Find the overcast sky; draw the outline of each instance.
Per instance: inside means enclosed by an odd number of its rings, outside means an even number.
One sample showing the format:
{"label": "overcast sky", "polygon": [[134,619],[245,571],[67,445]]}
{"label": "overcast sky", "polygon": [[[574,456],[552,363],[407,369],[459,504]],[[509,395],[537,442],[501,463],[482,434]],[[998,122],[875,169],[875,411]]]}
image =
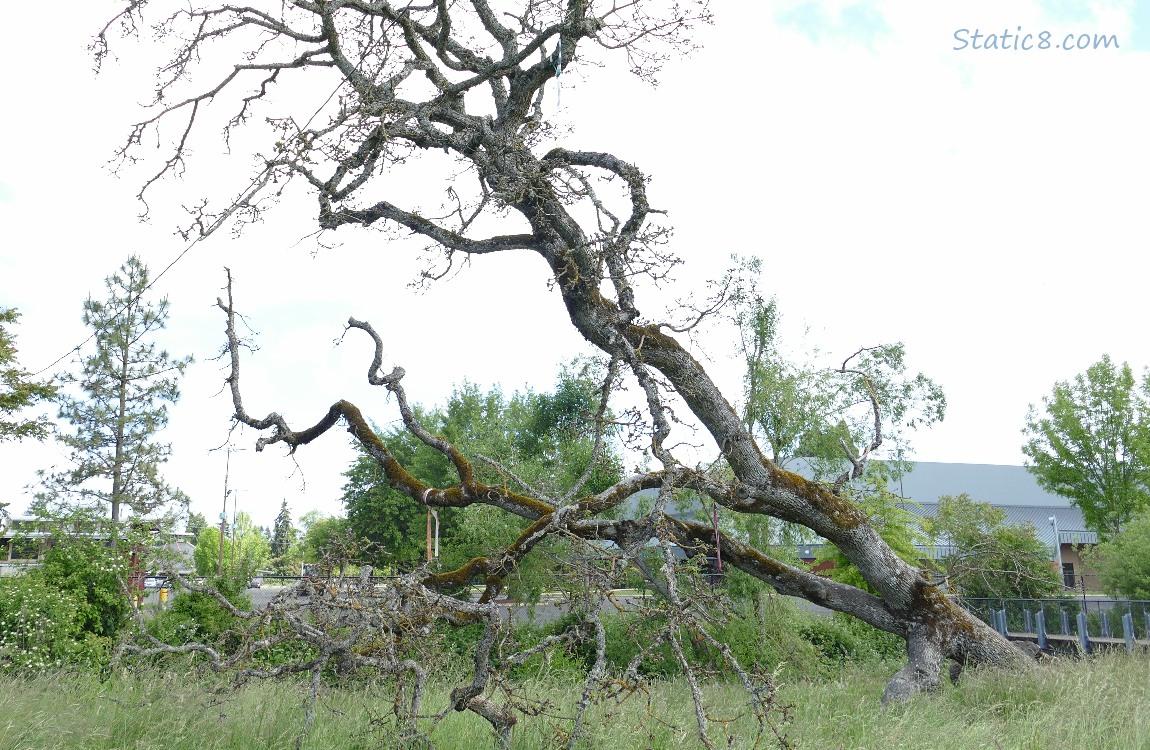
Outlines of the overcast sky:
{"label": "overcast sky", "polygon": [[[828,2],[714,2],[715,24],[698,32],[702,50],[667,66],[656,89],[630,78],[622,69],[565,71],[558,122],[573,129],[564,146],[611,151],[651,175],[650,199],[675,225],[673,248],[686,262],[668,296],[687,296],[724,269],[732,252],[764,259],[763,293],[778,297],[787,341],[819,348],[827,365],[864,345],[903,340],[911,364],[943,385],[950,404],[945,422],[914,437],[917,459],[1018,465],[1027,406],[1107,353],[1140,369],[1147,364],[1144,306],[1150,74],[1150,2]],[[350,228],[337,233],[338,246],[325,249],[305,237],[314,231],[314,201],[296,184],[266,222],[237,235],[225,230],[191,248],[155,286],[170,299],[172,316],[162,342],[172,353],[196,356],[166,435],[175,450],[165,476],[192,496],[194,510],[215,519],[223,497],[224,459],[231,410],[216,355],[224,323],[214,305],[228,264],[237,277],[237,307],[249,317],[261,347],[244,368],[247,408],[256,415],[281,410],[298,426],[312,423],[338,398],[352,399],[383,426],[396,420],[395,405],[363,382],[371,348],[359,335],[333,347],[349,314],[372,321],[387,340],[387,363],[405,366],[410,399],[440,404],[458,381],[547,389],[562,362],[587,349],[570,327],[539,259],[525,253],[479,258],[451,280],[419,294],[406,286],[419,273],[421,245]],[[184,205],[240,191],[252,174],[243,143],[268,144],[269,134],[256,130],[229,155],[205,132],[188,175],[156,191],[150,223],[139,223],[135,193],[159,160],[114,178],[106,165],[151,93],[152,42],[120,43],[118,58],[96,77],[85,46],[115,5],[93,1],[46,19],[42,5],[18,2],[6,10],[7,28],[18,29],[0,48],[0,306],[20,308],[20,361],[29,370],[46,368],[88,336],[79,319],[84,298],[104,296],[103,279],[135,252],[157,273],[189,247],[172,231]],[[276,448],[257,456],[251,431],[232,435],[231,486],[259,524],[270,524],[283,498],[297,515],[312,509],[339,513],[340,475],[353,454],[341,432],[298,452],[298,468]],[[0,445],[0,497],[22,511],[37,469],[59,460],[52,445]],[[733,332],[715,328],[699,353],[732,401],[741,395]],[[1114,36],[1110,49],[1059,49],[1082,34]],[[1010,49],[986,49],[986,35],[1006,32]],[[1037,48],[1048,31],[1051,49]]]}

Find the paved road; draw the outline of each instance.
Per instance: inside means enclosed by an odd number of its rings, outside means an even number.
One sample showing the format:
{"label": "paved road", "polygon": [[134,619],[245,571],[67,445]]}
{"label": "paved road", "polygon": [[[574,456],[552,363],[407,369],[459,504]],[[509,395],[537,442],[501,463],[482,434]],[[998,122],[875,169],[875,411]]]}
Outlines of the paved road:
{"label": "paved road", "polygon": [[[557,599],[545,600],[534,606],[534,623],[543,624],[555,621],[564,615],[569,609],[567,604]],[[278,593],[293,587],[271,586],[265,585],[257,589],[250,589],[246,592],[251,598],[255,609],[267,606]],[[532,622],[532,606],[505,601],[500,602],[511,618],[518,622]],[[618,604],[625,609],[637,608],[641,606],[644,600],[641,595],[616,597]],[[793,601],[802,609],[823,615],[832,614],[830,610],[793,597]],[[158,592],[150,590],[144,604],[156,606],[159,602]],[[603,600],[600,609],[602,613],[615,612],[617,607],[609,601]]]}

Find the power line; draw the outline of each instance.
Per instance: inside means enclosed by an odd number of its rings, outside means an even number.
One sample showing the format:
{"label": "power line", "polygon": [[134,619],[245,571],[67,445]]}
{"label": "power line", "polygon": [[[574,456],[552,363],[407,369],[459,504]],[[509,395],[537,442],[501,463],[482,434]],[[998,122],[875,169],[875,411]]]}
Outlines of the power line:
{"label": "power line", "polygon": [[[213,234],[243,206],[266,185],[272,171],[272,165],[268,164],[264,169],[253,178],[232,204],[204,229],[170,262],[134,297],[130,299],[114,314],[118,316],[141,299],[144,293],[148,291],[199,242]],[[279,149],[281,154],[287,150],[289,145],[308,129],[313,121],[332,100],[345,83],[341,81],[309,118],[298,132],[283,142]],[[53,368],[68,357],[77,353],[98,334],[94,331],[78,344],[67,351],[51,363],[30,375],[34,378]]]}

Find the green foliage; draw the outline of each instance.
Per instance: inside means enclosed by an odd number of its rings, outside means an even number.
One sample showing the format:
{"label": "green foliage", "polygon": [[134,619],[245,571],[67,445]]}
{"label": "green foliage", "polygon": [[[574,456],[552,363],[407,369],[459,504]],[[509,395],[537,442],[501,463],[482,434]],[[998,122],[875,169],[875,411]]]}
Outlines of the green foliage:
{"label": "green foliage", "polygon": [[59,590],[73,594],[79,604],[80,625],[84,631],[108,638],[113,639],[130,617],[130,604],[121,587],[120,581],[127,578],[127,567],[123,555],[117,554],[100,540],[60,536],[43,557],[41,567],[34,572],[49,585]]}
{"label": "green foliage", "polygon": [[303,560],[302,548],[300,543],[298,530],[294,527],[290,510],[285,499],[281,505],[281,509],[275,520],[271,538],[269,567],[276,573],[282,575],[291,575],[298,574]]}
{"label": "green foliage", "polygon": [[[943,420],[947,400],[940,387],[922,373],[911,375],[906,370],[904,346],[900,343],[861,349],[833,370],[787,360],[778,341],[779,312],[775,301],[753,296],[743,299],[736,318],[741,333],[745,371],[745,421],[763,444],[770,446],[770,458],[781,467],[800,458],[805,473],[819,481],[834,481],[856,460],[866,455],[865,474],[840,490],[869,516],[881,536],[903,560],[916,564],[917,517],[897,506],[886,486],[908,468],[903,458],[910,446],[910,432]],[[761,549],[764,542],[781,547],[809,540],[807,530],[764,519],[736,519],[737,533]],[[847,557],[832,546],[819,560],[834,562],[830,577],[873,591]],[[869,454],[876,431],[876,409],[887,459],[879,461]]]}
{"label": "green foliage", "polygon": [[[576,363],[563,371],[552,393],[518,392],[507,398],[499,388],[486,392],[467,382],[456,388],[442,410],[414,409],[425,428],[448,439],[471,461],[481,482],[557,497],[574,487],[592,458],[594,415],[599,407],[598,380],[602,375],[590,363]],[[355,536],[372,543],[374,565],[408,568],[424,561],[426,553],[426,508],[391,488],[377,462],[362,454],[345,473],[344,499],[348,524]],[[494,554],[511,543],[521,532],[523,520],[484,504],[461,509],[439,508],[441,567],[453,568],[476,556]],[[421,442],[400,425],[380,434],[398,461],[413,475],[431,486],[446,487],[458,484],[459,477],[444,456]],[[534,555],[507,580],[512,595],[533,599],[549,584],[549,566]],[[622,461],[607,439],[581,494],[594,494],[612,485],[621,476]],[[543,546],[558,555],[556,543],[548,542]]]}
{"label": "green foliage", "polygon": [[[790,598],[768,593],[752,602],[736,602],[728,618],[719,617],[705,628],[719,642],[727,644],[743,668],[759,672],[783,672],[787,679],[812,679],[836,675],[849,666],[905,657],[905,641],[845,615],[826,616],[805,611]],[[641,615],[629,613],[603,615],[608,674],[620,676],[641,652],[647,651],[637,670],[644,677],[670,680],[682,676],[682,668],[668,643],[653,645],[668,625],[664,615],[651,612]],[[516,679],[558,677],[581,679],[594,662],[593,642],[581,641],[572,644],[558,645],[515,668],[511,674]],[[544,637],[560,634],[579,625],[578,615],[569,614],[544,625],[517,624],[501,643],[506,654],[539,644]],[[687,628],[679,632],[688,662],[694,667],[732,681],[736,676],[713,646]],[[484,628],[479,624],[460,628],[443,628],[440,632],[447,660],[470,659]]]}
{"label": "green foliage", "polygon": [[1026,466],[1045,490],[1068,498],[1082,510],[1086,524],[1105,539],[1118,533],[1132,517],[1150,505],[1150,373],[1138,388],[1129,364],[1116,365],[1105,355],[1071,382],[1057,381],[1051,394],[1043,399],[1043,412],[1031,406],[1023,432],[1027,438],[1022,450],[1029,460]]}
{"label": "green foliage", "polygon": [[41,440],[49,434],[51,423],[46,417],[17,418],[18,413],[39,403],[49,401],[55,397],[57,389],[51,384],[38,382],[18,365],[15,337],[6,327],[15,324],[21,315],[16,309],[0,308],[0,442],[30,438]]}
{"label": "green foliage", "polygon": [[[347,512],[347,521],[358,537],[370,540],[373,546],[372,562],[378,567],[393,566],[405,569],[418,565],[425,557],[426,509],[406,496],[390,488],[383,470],[373,458],[361,453],[344,474],[343,499]],[[434,460],[442,456],[428,449],[421,451],[419,442],[405,430],[395,429],[384,434],[383,438],[398,461],[423,481],[442,486],[448,481],[446,461]],[[440,513],[441,523],[447,525],[457,512],[453,509],[443,509]]]}
{"label": "green foliage", "polygon": [[947,400],[940,387],[922,373],[910,375],[906,370],[904,346],[900,343],[862,348],[836,368],[819,368],[810,363],[793,363],[784,356],[778,341],[779,312],[775,301],[753,296],[743,300],[736,317],[741,333],[745,369],[745,421],[771,450],[770,458],[781,467],[796,458],[804,458],[819,479],[840,475],[849,456],[858,457],[873,440],[876,403],[881,416],[883,446],[895,460],[873,463],[873,469],[896,475],[905,469],[901,459],[909,447],[909,432],[943,420]]}
{"label": "green foliage", "polygon": [[275,520],[273,530],[270,553],[274,557],[279,557],[287,553],[296,540],[296,531],[292,523],[292,517],[285,498],[281,505],[281,509]]}
{"label": "green foliage", "polygon": [[347,518],[321,518],[313,521],[308,527],[302,541],[303,560],[309,563],[319,563],[333,558],[339,561],[346,561],[348,548],[354,545],[354,537],[349,538],[350,527]]}
{"label": "green foliage", "polygon": [[84,630],[85,604],[77,593],[55,587],[34,572],[0,578],[0,669],[25,673],[53,669],[77,663],[102,662],[108,649],[108,641]]}
{"label": "green foliage", "polygon": [[132,255],[118,272],[104,281],[109,295],[104,302],[88,299],[83,306],[83,322],[93,329],[94,350],[82,359],[80,375],[64,375],[62,382],[77,385],[82,395],[63,394],[59,399],[59,418],[71,424],[73,431],[58,437],[70,450],[71,469],[42,475],[46,487],[39,503],[79,501],[109,504],[113,523],[119,521],[121,506],[131,507],[137,514],[147,515],[169,504],[187,506],[187,497],[161,480],[159,470],[170,454],[170,446],[156,441],[155,436],[168,424],[167,404],[179,400],[177,382],[192,358],[175,359],[151,341],[166,324],[169,306],[165,298],[154,304],[142,299],[148,285],[148,270],[138,258]]}
{"label": "green foliage", "polygon": [[974,501],[966,494],[940,497],[937,517],[923,521],[924,532],[938,544],[952,545],[956,551],[940,560],[947,577],[960,594],[967,597],[1041,598],[1057,595],[1062,591],[1062,582],[1051,562],[1051,551],[1038,537],[1033,525],[1007,525],[1005,512],[986,503]]}
{"label": "green foliage", "polygon": [[1097,570],[1103,590],[1110,595],[1136,599],[1150,599],[1150,512],[1144,512],[1130,521],[1120,532],[1107,541],[1096,546],[1089,555],[1090,564]]}
{"label": "green foliage", "polygon": [[198,538],[199,533],[208,525],[205,517],[199,512],[190,513],[185,528],[185,532],[192,535],[193,538]]}
{"label": "green foliage", "polygon": [[[235,529],[227,530],[224,538],[222,563],[225,574],[232,574],[247,579],[263,568],[270,556],[270,545],[260,529],[253,524],[249,514],[241,512],[236,515]],[[193,556],[198,576],[214,576],[220,563],[220,531],[218,526],[209,526],[200,531]]]}
{"label": "green foliage", "polygon": [[116,554],[101,542],[91,538],[67,536],[61,533],[55,536],[54,545],[45,553],[40,566],[15,576],[0,578],[0,668],[35,670],[66,665],[97,666],[107,662],[112,642],[128,619],[131,605],[121,589],[120,580],[126,573],[125,556]]}
{"label": "green foliage", "polygon": [[[213,595],[192,591],[184,591],[175,596],[170,606],[155,616],[148,625],[149,633],[165,642],[176,645],[192,642],[209,643],[217,641],[235,627],[237,619]],[[247,593],[247,576],[225,572],[224,576],[207,578],[207,584],[213,587],[237,608],[247,611],[251,609],[252,603]]]}
{"label": "green foliage", "polygon": [[[868,488],[852,488],[852,500],[857,507],[864,512],[881,537],[900,558],[913,565],[918,565],[921,555],[916,546],[922,539],[917,516],[899,505],[903,501],[880,487],[872,486]],[[827,545],[817,558],[819,563],[832,562],[833,566],[825,572],[831,578],[875,593],[875,589],[864,579],[860,571],[842,552],[832,545]]]}

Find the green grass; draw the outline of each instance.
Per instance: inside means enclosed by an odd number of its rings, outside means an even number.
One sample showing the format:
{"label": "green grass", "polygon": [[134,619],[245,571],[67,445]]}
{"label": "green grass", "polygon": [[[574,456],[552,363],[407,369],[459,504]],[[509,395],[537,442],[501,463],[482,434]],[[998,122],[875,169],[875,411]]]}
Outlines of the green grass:
{"label": "green grass", "polygon": [[[1046,750],[1050,748],[1150,750],[1150,656],[1113,654],[1086,661],[1065,659],[1022,676],[990,670],[967,672],[961,684],[899,706],[880,708],[878,698],[895,665],[880,665],[845,672],[836,680],[783,685],[781,698],[795,705],[787,734],[797,748],[954,749]],[[104,682],[91,674],[0,679],[0,750],[202,750],[292,747],[301,725],[305,687],[299,682],[261,682],[234,689],[221,679],[197,674],[133,674],[120,671]],[[694,747],[695,724],[685,683],[678,680],[653,684],[648,695],[638,694],[622,705],[599,705],[588,722],[591,729],[584,747],[599,750]],[[391,747],[389,727],[373,720],[386,718],[391,698],[382,686],[349,684],[324,690],[314,725],[302,747],[344,750]],[[522,719],[514,734],[514,747],[529,749],[553,747],[565,724],[554,717],[569,716],[580,689],[578,682],[554,677],[519,684],[517,692],[549,702],[540,716]],[[452,714],[433,736],[437,748],[479,750],[495,746],[486,723],[471,714]],[[740,692],[731,685],[711,685],[706,689],[714,704],[713,717],[737,719],[725,728],[741,748],[752,734],[750,720],[740,716]],[[446,691],[438,690],[430,700],[429,710],[440,710],[446,703]],[[711,729],[718,746],[726,746],[723,727],[716,722]]]}

